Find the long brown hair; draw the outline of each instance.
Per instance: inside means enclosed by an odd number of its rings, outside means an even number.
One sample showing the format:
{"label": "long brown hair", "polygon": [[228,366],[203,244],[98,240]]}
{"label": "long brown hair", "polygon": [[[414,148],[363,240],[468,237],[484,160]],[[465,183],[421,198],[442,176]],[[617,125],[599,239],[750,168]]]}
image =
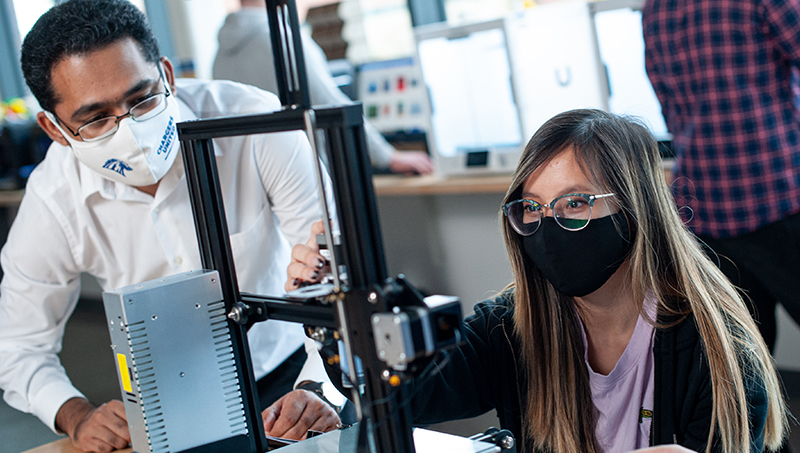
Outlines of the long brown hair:
{"label": "long brown hair", "polygon": [[[681,220],[664,177],[657,144],[646,128],[632,120],[597,110],[574,110],[554,116],[539,129],[526,146],[504,203],[520,198],[523,185],[534,170],[565,149],[571,148],[588,177],[606,192],[612,192],[629,222],[634,243],[628,262],[628,281],[635,300],[643,301],[648,291],[656,297],[659,315],[680,318],[693,313],[708,357],[714,400],[707,452],[717,435],[725,452],[749,451],[750,437],[744,379],[746,373],[753,373],[763,384],[770,400],[764,436],[765,446],[774,450],[781,445],[786,425],[785,407],[771,357],[738,292],[707,256]],[[579,321],[572,298],[557,292],[523,253],[521,237],[503,220],[504,238],[514,274],[515,302],[515,332],[521,343],[528,398],[523,404],[523,428],[525,437],[536,449],[555,452],[598,452],[593,405]],[[650,320],[658,328],[667,327]]]}

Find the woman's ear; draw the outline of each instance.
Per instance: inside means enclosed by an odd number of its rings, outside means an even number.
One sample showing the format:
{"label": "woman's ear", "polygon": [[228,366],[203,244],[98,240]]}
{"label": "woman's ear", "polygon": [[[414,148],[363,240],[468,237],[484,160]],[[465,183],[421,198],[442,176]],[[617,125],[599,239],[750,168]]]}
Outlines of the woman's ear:
{"label": "woman's ear", "polygon": [[37,114],[37,121],[40,126],[51,139],[56,142],[64,146],[69,146],[69,143],[63,135],[57,126],[48,118],[46,114],[42,111]]}

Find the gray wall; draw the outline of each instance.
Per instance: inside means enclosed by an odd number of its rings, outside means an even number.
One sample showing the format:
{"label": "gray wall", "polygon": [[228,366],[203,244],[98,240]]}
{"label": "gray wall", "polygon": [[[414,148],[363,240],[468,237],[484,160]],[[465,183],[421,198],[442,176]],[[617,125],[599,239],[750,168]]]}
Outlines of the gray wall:
{"label": "gray wall", "polygon": [[390,274],[404,273],[411,283],[428,292],[460,296],[466,313],[471,312],[474,304],[490,297],[504,288],[513,279],[501,235],[500,224],[497,215],[503,194],[487,194],[412,196],[386,196],[378,198],[379,213]]}

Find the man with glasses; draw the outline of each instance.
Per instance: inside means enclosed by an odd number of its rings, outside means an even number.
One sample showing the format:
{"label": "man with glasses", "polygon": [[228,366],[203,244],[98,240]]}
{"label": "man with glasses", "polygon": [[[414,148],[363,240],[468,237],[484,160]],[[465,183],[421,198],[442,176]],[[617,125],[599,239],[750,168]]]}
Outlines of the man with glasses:
{"label": "man with glasses", "polygon": [[[24,40],[21,65],[28,84],[44,111],[36,119],[54,142],[43,161],[31,175],[20,209],[0,258],[5,275],[0,286],[0,387],[9,406],[34,414],[55,431],[67,433],[78,448],[89,451],[108,451],[126,446],[130,439],[122,403],[116,400],[95,408],[70,382],[58,358],[66,322],[76,306],[80,290],[79,275],[83,272],[93,275],[106,290],[203,267],[200,260],[176,127],[178,121],[270,111],[281,107],[275,96],[252,87],[226,82],[175,80],[171,61],[160,56],[155,39],[143,14],[126,0],[71,0],[55,7],[42,16]],[[301,242],[313,221],[320,219],[312,152],[301,131],[215,140],[215,153],[241,290],[280,295],[292,244]],[[301,439],[307,429],[330,430],[340,421],[336,412],[318,396],[304,390],[291,391],[305,362],[304,335],[300,325],[269,321],[255,325],[248,334],[261,403],[265,410],[265,427],[271,435]],[[309,379],[317,382],[325,376],[320,363],[307,363],[320,371]]]}

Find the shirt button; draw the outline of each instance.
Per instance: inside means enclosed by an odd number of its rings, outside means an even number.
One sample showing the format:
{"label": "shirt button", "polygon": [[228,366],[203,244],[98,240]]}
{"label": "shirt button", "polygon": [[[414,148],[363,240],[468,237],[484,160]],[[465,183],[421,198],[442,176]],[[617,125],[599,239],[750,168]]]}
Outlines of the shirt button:
{"label": "shirt button", "polygon": [[183,261],[184,260],[180,257],[175,257],[174,259],[174,263],[178,265],[180,265]]}

